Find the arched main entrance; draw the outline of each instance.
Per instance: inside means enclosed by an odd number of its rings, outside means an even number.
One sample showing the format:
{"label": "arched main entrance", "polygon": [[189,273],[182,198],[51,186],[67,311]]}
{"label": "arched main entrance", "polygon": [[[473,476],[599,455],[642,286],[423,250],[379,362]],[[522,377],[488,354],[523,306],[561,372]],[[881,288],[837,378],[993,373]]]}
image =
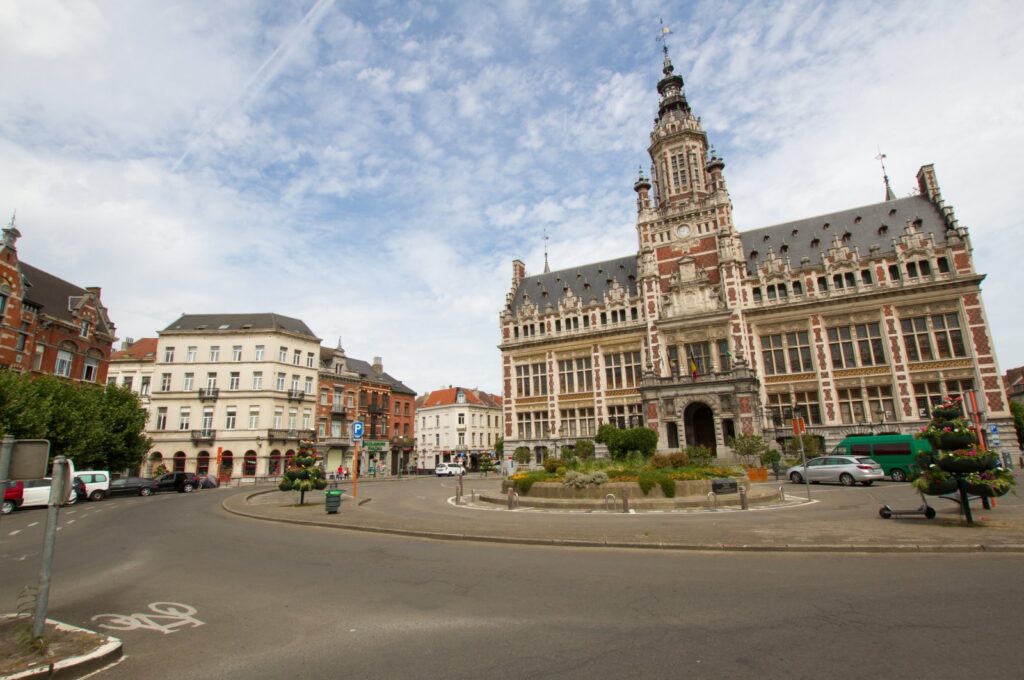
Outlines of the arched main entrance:
{"label": "arched main entrance", "polygon": [[687,445],[696,445],[708,447],[716,457],[717,455],[714,416],[710,407],[702,402],[694,402],[686,407],[684,414],[684,425]]}

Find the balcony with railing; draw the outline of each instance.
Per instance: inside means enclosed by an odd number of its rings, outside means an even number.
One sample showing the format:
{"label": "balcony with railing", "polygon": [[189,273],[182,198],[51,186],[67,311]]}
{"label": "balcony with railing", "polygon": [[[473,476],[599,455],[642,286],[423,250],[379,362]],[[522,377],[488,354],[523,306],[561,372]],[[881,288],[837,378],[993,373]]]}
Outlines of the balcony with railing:
{"label": "balcony with railing", "polygon": [[207,387],[198,389],[198,396],[201,401],[212,400],[217,400],[219,397],[219,388],[213,387]]}
{"label": "balcony with railing", "polygon": [[208,429],[204,429],[202,430],[191,430],[191,440],[195,443],[211,443],[214,441],[216,434],[216,430]]}
{"label": "balcony with railing", "polygon": [[332,404],[330,408],[331,415],[336,415],[346,417],[349,415],[349,408],[343,404]]}
{"label": "balcony with railing", "polygon": [[315,431],[311,429],[269,429],[267,436],[268,441],[297,441],[303,439],[307,439],[312,440],[315,435]]}
{"label": "balcony with railing", "polygon": [[367,412],[373,414],[382,414],[386,413],[386,405],[370,403],[366,408]]}
{"label": "balcony with railing", "polygon": [[289,401],[303,401],[306,395],[304,391],[299,389],[289,389],[287,397]]}

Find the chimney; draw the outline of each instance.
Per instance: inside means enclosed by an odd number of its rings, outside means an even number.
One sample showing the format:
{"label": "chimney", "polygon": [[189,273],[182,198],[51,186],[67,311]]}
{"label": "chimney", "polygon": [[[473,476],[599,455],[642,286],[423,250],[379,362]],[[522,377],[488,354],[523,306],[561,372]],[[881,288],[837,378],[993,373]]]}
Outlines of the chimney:
{"label": "chimney", "polygon": [[375,373],[379,375],[383,373],[382,357],[374,357],[373,359],[372,368]]}
{"label": "chimney", "polygon": [[121,350],[126,350],[132,346],[135,342],[133,338],[127,336],[122,343]]}
{"label": "chimney", "polygon": [[98,300],[101,296],[101,288],[93,286],[94,287],[86,287],[85,290],[94,295]]}
{"label": "chimney", "polygon": [[517,287],[520,282],[525,278],[526,274],[525,264],[519,259],[513,261],[513,271],[512,284],[513,288]]}

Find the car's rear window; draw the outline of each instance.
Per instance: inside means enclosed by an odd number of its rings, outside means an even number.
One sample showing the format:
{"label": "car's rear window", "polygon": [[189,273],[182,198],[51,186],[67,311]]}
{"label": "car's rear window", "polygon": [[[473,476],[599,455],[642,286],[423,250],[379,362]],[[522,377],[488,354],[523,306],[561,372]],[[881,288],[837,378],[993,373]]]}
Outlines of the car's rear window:
{"label": "car's rear window", "polygon": [[856,459],[858,463],[874,465],[877,464],[873,459],[866,457],[860,457]]}

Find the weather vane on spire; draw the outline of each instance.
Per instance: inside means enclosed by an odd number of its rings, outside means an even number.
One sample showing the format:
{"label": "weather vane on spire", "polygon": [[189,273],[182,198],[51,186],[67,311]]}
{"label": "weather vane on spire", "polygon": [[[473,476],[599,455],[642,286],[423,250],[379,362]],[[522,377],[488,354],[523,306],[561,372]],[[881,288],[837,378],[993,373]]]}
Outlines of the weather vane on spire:
{"label": "weather vane on spire", "polygon": [[671,34],[671,31],[669,27],[665,26],[663,20],[659,17],[659,23],[661,27],[660,34],[656,39],[656,41],[662,44],[663,51],[667,59],[668,54],[667,36]]}
{"label": "weather vane on spire", "polygon": [[886,190],[886,195],[885,200],[895,200],[896,196],[891,187],[889,178],[887,174],[887,170],[884,161],[887,157],[887,155],[881,152],[879,147],[879,152],[874,159],[879,160],[883,173],[884,182]]}

